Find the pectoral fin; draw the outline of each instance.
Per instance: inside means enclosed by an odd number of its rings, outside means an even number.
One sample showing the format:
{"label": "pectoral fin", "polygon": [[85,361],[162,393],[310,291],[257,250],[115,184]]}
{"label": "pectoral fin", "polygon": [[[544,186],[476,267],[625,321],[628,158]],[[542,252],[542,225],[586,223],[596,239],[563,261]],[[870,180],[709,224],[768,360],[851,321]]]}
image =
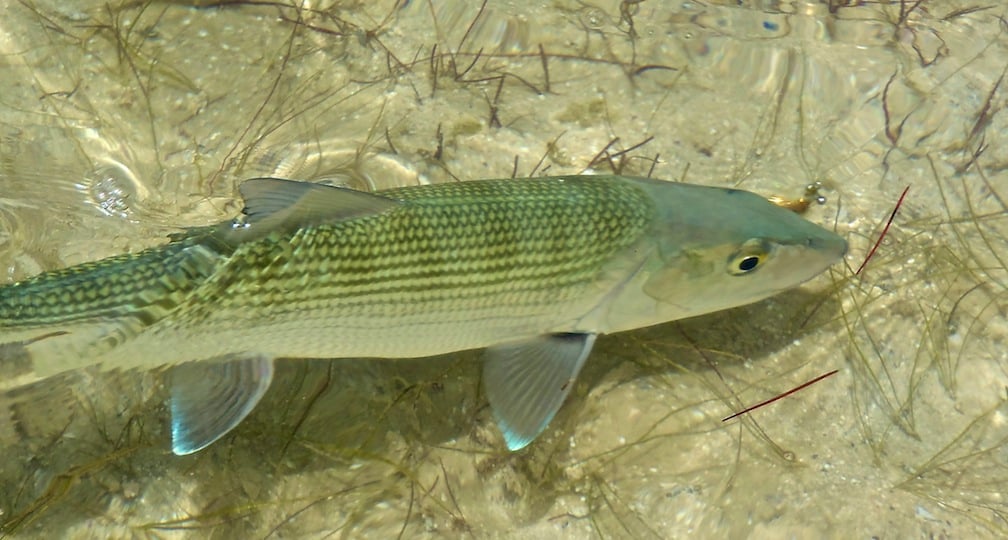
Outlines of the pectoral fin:
{"label": "pectoral fin", "polygon": [[596,334],[582,334],[571,333],[542,336],[527,342],[490,347],[485,354],[483,381],[492,410],[509,449],[513,451],[525,447],[545,429],[565,400],[595,341]]}
{"label": "pectoral fin", "polygon": [[172,369],[171,379],[172,451],[177,455],[191,454],[208,446],[237,426],[254,408],[269,387],[273,374],[273,359],[262,355],[236,359],[203,361],[180,365]]}

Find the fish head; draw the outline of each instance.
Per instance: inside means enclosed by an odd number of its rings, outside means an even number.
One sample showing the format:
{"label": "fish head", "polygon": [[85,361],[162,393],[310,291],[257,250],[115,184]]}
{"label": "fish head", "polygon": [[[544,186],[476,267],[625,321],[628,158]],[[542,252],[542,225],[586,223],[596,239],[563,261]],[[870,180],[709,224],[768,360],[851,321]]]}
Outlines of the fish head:
{"label": "fish head", "polygon": [[848,245],[842,237],[748,191],[678,184],[678,189],[656,189],[653,195],[658,212],[653,240],[657,243],[657,260],[643,285],[644,292],[659,303],[670,304],[669,308],[678,318],[699,315],[755,302],[796,286],[819,274],[843,258]]}

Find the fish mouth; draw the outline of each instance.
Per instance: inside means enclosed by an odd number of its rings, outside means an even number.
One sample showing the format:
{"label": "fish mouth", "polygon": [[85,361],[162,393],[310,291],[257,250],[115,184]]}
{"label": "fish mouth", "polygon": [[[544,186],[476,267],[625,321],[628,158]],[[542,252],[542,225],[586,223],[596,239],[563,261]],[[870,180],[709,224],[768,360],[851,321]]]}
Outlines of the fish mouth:
{"label": "fish mouth", "polygon": [[819,237],[810,239],[810,249],[816,256],[818,264],[814,265],[814,273],[808,276],[805,281],[809,280],[827,270],[832,266],[843,260],[848,250],[848,245],[845,239],[836,235],[829,237]]}
{"label": "fish mouth", "polygon": [[825,234],[807,237],[802,241],[790,245],[790,257],[799,269],[793,281],[780,283],[774,289],[774,295],[794,288],[818,276],[843,259],[847,252],[848,245],[845,239],[830,232]]}
{"label": "fish mouth", "polygon": [[832,254],[835,259],[841,259],[846,255],[848,248],[847,242],[844,238],[832,233],[827,235],[808,237],[805,241],[806,247],[820,253],[828,254]]}
{"label": "fish mouth", "polygon": [[842,260],[848,252],[848,243],[844,238],[830,232],[828,235],[815,236],[806,238],[804,246],[810,254],[814,254],[821,264],[816,272],[816,274],[826,270],[830,266]]}

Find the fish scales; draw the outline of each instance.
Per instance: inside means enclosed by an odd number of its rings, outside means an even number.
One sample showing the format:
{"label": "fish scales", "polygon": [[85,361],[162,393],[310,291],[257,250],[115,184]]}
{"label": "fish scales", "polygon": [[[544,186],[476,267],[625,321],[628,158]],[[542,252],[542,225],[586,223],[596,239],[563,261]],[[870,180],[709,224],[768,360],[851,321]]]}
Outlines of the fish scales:
{"label": "fish scales", "polygon": [[[462,307],[457,301],[488,297],[535,305],[548,296],[589,280],[598,272],[601,263],[615,251],[639,239],[649,221],[653,205],[638,191],[600,182],[565,183],[546,191],[541,184],[504,181],[491,185],[481,183],[468,190],[465,183],[443,185],[434,190],[405,189],[387,192],[386,196],[414,203],[394,212],[353,221],[301,229],[290,238],[275,238],[237,251],[224,270],[248,278],[230,284],[222,300],[239,310],[254,296],[257,304],[289,303],[324,298],[345,305],[394,306],[396,310],[420,306],[429,313],[432,299],[443,300],[446,308]],[[310,287],[302,287],[306,275],[314,278]],[[424,302],[410,302],[414,295],[422,295]],[[241,295],[242,287],[255,295]]]}
{"label": "fish scales", "polygon": [[[296,352],[306,355],[363,355],[416,356],[444,347],[468,348],[481,346],[496,333],[502,335],[515,327],[535,325],[569,306],[595,300],[585,295],[612,254],[640,240],[654,215],[654,202],[631,185],[588,179],[548,184],[522,181],[468,182],[392,190],[381,195],[408,203],[394,211],[359,219],[298,229],[291,235],[275,235],[239,247],[219,271],[193,294],[191,302],[178,315],[172,326],[240,332],[243,340],[269,339],[271,346],[289,347],[287,341],[297,341]],[[441,326],[448,333],[413,336],[412,341],[373,342],[390,329],[405,326]],[[309,334],[323,329],[342,330],[342,336],[324,348]],[[266,320],[272,330],[244,336],[248,327],[263,326]]]}

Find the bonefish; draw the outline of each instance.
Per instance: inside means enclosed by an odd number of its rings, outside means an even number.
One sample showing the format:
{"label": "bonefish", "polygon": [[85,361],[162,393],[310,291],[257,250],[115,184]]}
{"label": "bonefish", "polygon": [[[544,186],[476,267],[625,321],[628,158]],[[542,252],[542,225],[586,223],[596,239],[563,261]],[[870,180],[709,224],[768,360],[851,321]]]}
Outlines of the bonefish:
{"label": "bonefish", "polygon": [[532,442],[546,427],[564,401],[598,335],[634,329],[750,303],[795,286],[820,273],[843,257],[847,245],[841,237],[746,191],[619,176],[568,176],[527,179],[487,180],[407,187],[374,193],[266,177],[244,181],[239,187],[246,206],[241,217],[217,225],[190,230],[159,247],[46,273],[0,288],[0,342],[18,361],[0,357],[0,373],[40,377],[93,365],[108,369],[171,368],[172,450],[179,455],[198,451],[225,435],[250,413],[270,385],[275,358],[407,358],[484,347],[483,386],[508,449],[517,450]]}

